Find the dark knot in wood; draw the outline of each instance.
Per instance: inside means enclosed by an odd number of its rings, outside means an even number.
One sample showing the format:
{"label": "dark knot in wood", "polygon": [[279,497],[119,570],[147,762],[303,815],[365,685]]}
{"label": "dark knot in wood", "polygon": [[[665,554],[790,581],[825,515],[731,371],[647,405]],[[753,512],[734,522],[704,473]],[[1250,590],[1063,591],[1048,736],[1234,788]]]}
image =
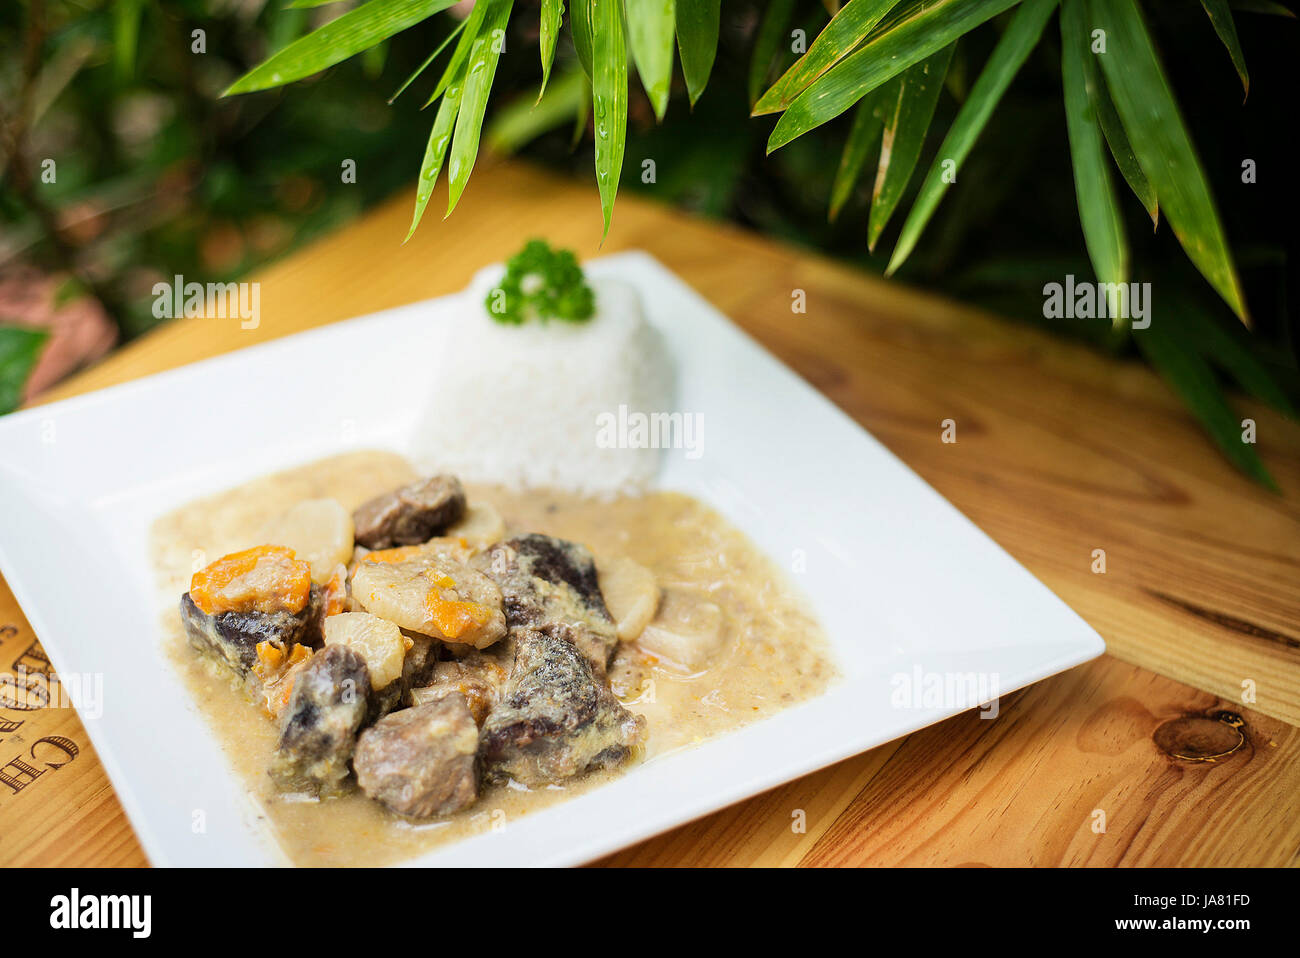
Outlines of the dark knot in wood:
{"label": "dark knot in wood", "polygon": [[1155,729],[1153,739],[1157,747],[1172,758],[1194,762],[1210,762],[1225,758],[1246,745],[1245,721],[1238,714],[1220,709],[1207,714],[1190,714],[1166,721]]}

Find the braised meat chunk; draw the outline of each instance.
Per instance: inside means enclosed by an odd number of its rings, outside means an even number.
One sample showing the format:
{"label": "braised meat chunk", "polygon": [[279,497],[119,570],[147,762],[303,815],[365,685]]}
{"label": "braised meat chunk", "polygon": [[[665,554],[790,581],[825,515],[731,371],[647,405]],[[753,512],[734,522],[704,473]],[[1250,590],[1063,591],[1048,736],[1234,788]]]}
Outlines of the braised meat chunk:
{"label": "braised meat chunk", "polygon": [[481,726],[498,700],[500,691],[508,676],[510,658],[498,658],[495,647],[490,655],[475,650],[459,658],[436,662],[432,668],[426,684],[411,691],[416,704],[431,702],[448,695],[460,695],[465,699],[476,722]]}
{"label": "braised meat chunk", "polygon": [[312,587],[310,601],[298,612],[223,611],[210,614],[203,611],[188,591],[182,595],[180,606],[182,622],[189,642],[192,647],[226,665],[242,677],[250,675],[258,661],[257,645],[266,642],[286,653],[296,644],[312,647],[321,645],[320,628],[321,612],[320,589]]}
{"label": "braised meat chunk", "polygon": [[408,691],[427,684],[435,668],[441,644],[427,636],[405,631],[404,636],[410,641],[411,647],[404,658],[402,680],[404,686]]}
{"label": "braised meat chunk", "polygon": [[318,651],[295,674],[288,706],[283,714],[278,743],[269,770],[271,777],[281,789],[324,795],[337,793],[348,774],[357,734],[366,716],[370,678],[365,661],[356,651],[344,645],[330,645]]}
{"label": "braised meat chunk", "polygon": [[573,644],[586,658],[598,676],[603,676],[618,642],[616,626],[608,611],[599,586],[595,565],[590,551],[580,544],[542,534],[527,534],[498,544],[475,558],[476,564],[501,587],[506,621],[511,630],[526,629],[545,633]]}
{"label": "braised meat chunk", "polygon": [[624,760],[645,735],[645,720],[627,711],[594,673],[590,664],[572,643],[547,633],[523,630],[516,634],[515,661],[498,705],[489,715],[481,732],[481,752],[486,770],[493,778],[512,778],[525,785],[537,786],[560,782],[593,768],[612,766]]}
{"label": "braised meat chunk", "polygon": [[646,719],[625,709],[619,697],[635,695],[660,655],[637,644],[665,629],[668,604],[653,573],[629,558],[609,557],[599,566],[585,545],[543,534],[507,534],[505,518],[488,504],[469,506],[458,478],[439,474],[372,499],[350,514],[343,504],[353,497],[306,499],[258,523],[265,544],[230,553],[194,572],[179,609],[190,644],[229,667],[278,732],[266,772],[285,802],[346,796],[380,804],[411,823],[455,815],[478,801],[483,790],[561,787],[596,769],[611,768],[631,759],[646,739]]}
{"label": "braised meat chunk", "polygon": [[314,647],[321,645],[320,626],[324,605],[320,588],[312,584],[310,563],[298,559],[292,550],[283,546],[265,545],[225,555],[194,573],[189,591],[182,596],[180,607],[182,622],[191,646],[223,663],[243,678],[256,669],[259,646],[286,656],[296,644]]}
{"label": "braised meat chunk", "polygon": [[419,818],[450,814],[475,802],[478,793],[477,768],[478,729],[463,696],[453,693],[430,703],[393,712],[359,735],[354,761],[358,782],[364,793],[399,814]]}
{"label": "braised meat chunk", "polygon": [[450,475],[439,475],[420,480],[370,500],[356,509],[352,515],[355,542],[368,549],[377,550],[424,543],[461,518],[466,511],[466,496],[459,479]]}

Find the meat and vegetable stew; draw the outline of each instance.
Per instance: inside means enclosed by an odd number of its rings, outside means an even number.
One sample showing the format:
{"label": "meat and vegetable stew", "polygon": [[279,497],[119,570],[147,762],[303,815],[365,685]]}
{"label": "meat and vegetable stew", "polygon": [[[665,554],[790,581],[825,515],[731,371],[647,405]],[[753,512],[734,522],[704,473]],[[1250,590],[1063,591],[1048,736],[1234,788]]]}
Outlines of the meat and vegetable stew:
{"label": "meat and vegetable stew", "polygon": [[667,492],[598,500],[551,492],[464,488],[454,476],[417,477],[399,456],[359,452],[303,467],[181,509],[158,523],[153,534],[165,588],[187,587],[180,599],[177,658],[205,712],[273,823],[287,856],[300,863],[377,863],[408,857],[431,843],[492,826],[602,780],[628,764],[681,748],[818,693],[834,676],[821,635],[798,595],[743,536],[705,506],[686,496]]}

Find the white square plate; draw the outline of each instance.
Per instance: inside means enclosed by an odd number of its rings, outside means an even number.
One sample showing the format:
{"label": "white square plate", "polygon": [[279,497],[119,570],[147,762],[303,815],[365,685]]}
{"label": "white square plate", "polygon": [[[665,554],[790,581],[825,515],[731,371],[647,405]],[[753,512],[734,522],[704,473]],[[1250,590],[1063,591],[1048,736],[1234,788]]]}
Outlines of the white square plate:
{"label": "white square plate", "polygon": [[[490,832],[435,849],[416,864],[569,864],[587,861],[970,708],[976,700],[896,704],[900,682],[976,673],[1003,694],[1100,655],[1104,643],[1089,626],[887,450],[648,255],[628,252],[589,263],[592,275],[617,277],[637,287],[649,319],[663,334],[678,368],[678,409],[700,413],[708,427],[706,454],[693,461],[669,450],[659,485],[688,492],[714,505],[784,568],[799,549],[808,573],[798,577],[830,639],[843,678],[822,696],[731,734],[632,768],[618,780]],[[185,502],[276,470],[352,448],[381,448],[409,454],[424,383],[390,376],[412,354],[435,355],[454,309],[450,298],[418,303],[296,335],[122,385],[0,419],[0,568],[61,676],[103,674],[102,715],[81,708],[86,728],[151,861],[160,865],[280,864],[284,860],[160,648],[159,601],[146,543],[153,519]],[[207,820],[202,833],[191,827],[199,808]]]}

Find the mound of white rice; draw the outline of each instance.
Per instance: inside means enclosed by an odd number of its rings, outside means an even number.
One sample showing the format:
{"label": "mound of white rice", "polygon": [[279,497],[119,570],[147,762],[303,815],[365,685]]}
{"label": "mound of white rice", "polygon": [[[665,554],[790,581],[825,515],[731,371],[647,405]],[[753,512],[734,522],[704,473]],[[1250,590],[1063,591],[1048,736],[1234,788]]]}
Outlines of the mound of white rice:
{"label": "mound of white rice", "polygon": [[599,425],[603,413],[618,418],[621,409],[648,414],[673,408],[674,382],[671,362],[659,334],[645,322],[635,289],[614,280],[589,280],[596,299],[596,314],[586,323],[530,320],[521,325],[504,325],[492,319],[485,306],[486,295],[504,274],[501,266],[482,270],[463,294],[463,315],[457,319],[431,377],[431,395],[417,434],[415,457],[424,469],[454,472],[469,481],[493,482],[525,487],[549,487],[590,494],[626,491],[642,487],[657,474],[662,449],[602,447]]}

